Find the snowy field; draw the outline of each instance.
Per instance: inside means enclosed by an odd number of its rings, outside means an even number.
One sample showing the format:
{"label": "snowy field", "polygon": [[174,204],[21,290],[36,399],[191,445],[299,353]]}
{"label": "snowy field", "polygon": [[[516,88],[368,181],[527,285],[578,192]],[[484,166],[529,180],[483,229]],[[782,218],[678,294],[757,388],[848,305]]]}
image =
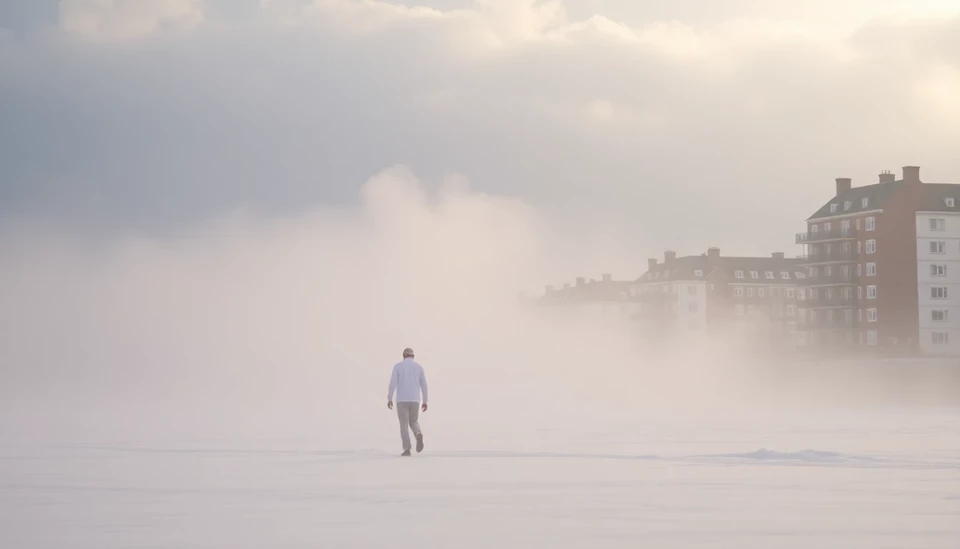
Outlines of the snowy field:
{"label": "snowy field", "polygon": [[4,440],[0,452],[0,547],[12,549],[213,548],[578,548],[629,547],[952,549],[960,546],[960,414],[952,410],[912,409],[785,414],[747,422],[724,417],[684,422],[652,417],[617,423],[582,410],[592,421],[559,421],[551,428],[524,423],[500,432],[444,420],[442,411],[431,410],[422,417],[428,445],[423,454],[401,459],[393,415],[385,410],[372,440],[362,432],[273,437],[176,438],[147,434],[111,439],[108,433],[52,441],[39,434]]}

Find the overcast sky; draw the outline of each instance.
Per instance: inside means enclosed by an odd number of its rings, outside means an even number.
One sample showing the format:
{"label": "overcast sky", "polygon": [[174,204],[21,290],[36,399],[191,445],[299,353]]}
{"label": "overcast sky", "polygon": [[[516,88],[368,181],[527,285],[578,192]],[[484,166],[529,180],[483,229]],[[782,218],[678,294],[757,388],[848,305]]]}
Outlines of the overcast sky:
{"label": "overcast sky", "polygon": [[924,181],[960,182],[960,6],[953,0],[555,0],[409,0],[405,3],[370,0],[6,0],[0,10],[0,220],[51,226],[90,235],[164,234],[242,209],[283,218],[324,204],[354,204],[365,181],[392,165],[403,164],[430,186],[447,174],[463,174],[477,190],[516,197],[578,231],[601,225],[636,243],[637,263],[669,246],[693,254],[715,244],[728,253],[763,254],[778,250],[793,251],[793,234],[803,228],[803,220],[832,195],[834,177],[852,177],[855,185],[873,183],[881,170],[919,164]]}

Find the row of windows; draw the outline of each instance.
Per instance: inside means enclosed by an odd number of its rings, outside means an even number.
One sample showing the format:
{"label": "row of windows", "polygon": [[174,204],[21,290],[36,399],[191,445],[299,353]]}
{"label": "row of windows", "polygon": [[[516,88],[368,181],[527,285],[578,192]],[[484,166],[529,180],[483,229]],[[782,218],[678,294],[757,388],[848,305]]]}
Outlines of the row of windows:
{"label": "row of windows", "polygon": [[[874,231],[876,228],[876,221],[874,217],[867,217],[864,221],[864,227],[866,231]],[[847,235],[850,232],[851,226],[850,220],[842,220],[840,223],[841,234]],[[828,221],[823,223],[823,232],[830,233],[832,229],[832,223]],[[819,234],[819,225],[813,223],[810,227],[810,232],[813,234]],[[855,229],[859,231],[861,227],[860,220],[858,217],[855,221]]]}
{"label": "row of windows", "polygon": [[[853,320],[853,311],[850,309],[840,311],[829,309],[824,311],[811,310],[808,313],[808,319],[811,323],[815,323],[818,319],[823,322],[833,322],[839,320],[844,320],[847,324],[852,326]],[[858,309],[858,318],[860,322],[866,321],[872,323],[878,322],[878,313],[876,308]]]}
{"label": "row of windows", "polygon": [[[742,304],[737,304],[735,307],[735,313],[740,316],[746,315],[750,308]],[[787,317],[796,317],[798,312],[797,306],[792,305],[787,305],[785,309]],[[773,312],[774,316],[779,316],[784,313],[784,308],[779,305],[781,304],[774,304],[772,312]]]}
{"label": "row of windows", "polygon": [[[814,300],[819,300],[822,294],[824,300],[831,300],[837,297],[844,299],[852,299],[852,287],[846,287],[836,288],[828,287],[826,288],[811,288],[807,289],[807,299]],[[864,287],[859,285],[857,288],[857,295],[858,299],[863,299],[864,295],[864,288],[866,288],[866,295],[867,299],[876,299],[878,294],[877,285],[869,285]],[[804,291],[801,290],[801,296]]]}
{"label": "row of windows", "polygon": [[[834,252],[834,245],[830,243],[826,243],[821,246],[812,246],[810,250],[810,255],[814,258],[822,254],[828,256],[837,253],[846,254],[850,254],[852,249],[849,242],[845,242],[839,245],[839,252]],[[865,252],[868,254],[874,254],[877,250],[876,239],[869,239],[865,241],[857,241],[857,254]]]}
{"label": "row of windows", "polygon": [[[738,270],[734,272],[735,279],[745,279],[745,271]],[[781,279],[790,279],[792,274],[788,271],[781,271],[779,274]],[[776,279],[774,271],[765,271],[765,278],[771,280]],[[750,275],[752,279],[759,279],[759,271],[750,271]],[[798,278],[804,278],[803,272],[797,272],[793,274]]]}
{"label": "row of windows", "polygon": [[[763,287],[756,288],[750,287],[736,286],[734,289],[734,295],[737,297],[752,297],[756,296],[762,298],[767,297],[768,293],[772,297],[780,297],[784,296],[789,299],[793,299],[797,297],[798,290],[794,288],[772,288],[768,289]],[[800,298],[803,299],[803,289],[799,290]]]}
{"label": "row of windows", "polygon": [[[875,276],[877,272],[876,262],[865,263],[867,276]],[[827,265],[822,268],[822,273],[824,277],[832,277],[835,271],[833,265]],[[850,266],[843,265],[839,267],[839,272],[841,277],[846,278],[850,276],[851,270]],[[815,266],[810,268],[810,274],[811,278],[818,278],[821,273],[821,268]],[[864,264],[857,264],[857,276],[863,276]]]}
{"label": "row of windows", "polygon": [[931,332],[931,342],[935,345],[944,345],[949,344],[949,333],[945,332]]}
{"label": "row of windows", "polygon": [[[862,197],[861,202],[861,208],[864,209],[869,207],[869,197]],[[851,209],[853,202],[851,201],[845,201],[843,204],[843,210],[848,211]],[[830,204],[830,213],[836,213],[839,207],[839,204]],[[873,219],[872,217],[867,219]]]}

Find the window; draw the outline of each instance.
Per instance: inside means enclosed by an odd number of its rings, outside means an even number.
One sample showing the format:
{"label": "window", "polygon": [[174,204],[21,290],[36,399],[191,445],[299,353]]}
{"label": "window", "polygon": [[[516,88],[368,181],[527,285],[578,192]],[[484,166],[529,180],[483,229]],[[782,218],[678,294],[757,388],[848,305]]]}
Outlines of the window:
{"label": "window", "polygon": [[786,271],[784,271],[780,273],[782,279],[790,279],[790,273]]}
{"label": "window", "polygon": [[824,267],[824,276],[827,277],[832,277],[833,275],[833,267],[832,265],[828,265]]}
{"label": "window", "polygon": [[752,288],[747,288],[747,294],[746,292],[747,297],[753,297],[754,295],[754,289]]}
{"label": "window", "polygon": [[867,231],[874,231],[875,229],[875,217],[867,217],[865,220],[865,227]]}
{"label": "window", "polygon": [[738,316],[743,316],[745,313],[745,309],[744,305],[738,303],[735,307],[735,311]]}
{"label": "window", "polygon": [[931,340],[933,344],[938,345],[945,345],[949,343],[948,333],[944,332],[931,332]]}
{"label": "window", "polygon": [[866,289],[867,299],[876,299],[877,295],[877,286],[873,285],[869,286],[867,286]]}
{"label": "window", "polygon": [[930,266],[930,272],[931,276],[935,276],[939,277],[946,276],[947,265],[938,265],[934,264]]}
{"label": "window", "polygon": [[848,211],[851,207],[852,205],[852,201],[845,201],[844,204],[844,211]]}
{"label": "window", "polygon": [[744,277],[744,272],[739,270],[737,271],[735,271],[735,278],[738,279],[743,279]]}
{"label": "window", "polygon": [[829,222],[825,222],[824,225],[824,232],[827,233],[831,232],[832,228],[832,223]]}
{"label": "window", "polygon": [[872,254],[876,252],[876,241],[871,239],[872,240],[867,240],[865,245],[866,253],[868,254]]}
{"label": "window", "polygon": [[697,293],[697,286],[695,285],[689,285],[688,288],[688,294],[691,295],[696,295]]}
{"label": "window", "polygon": [[846,300],[851,300],[852,298],[852,289],[849,287],[842,287],[841,289],[841,293],[842,297]]}
{"label": "window", "polygon": [[787,312],[787,316],[792,317],[796,316],[797,308],[795,305],[788,305],[786,310]]}
{"label": "window", "polygon": [[788,288],[786,291],[786,297],[790,299],[794,299],[796,295],[796,290],[792,288]]}
{"label": "window", "polygon": [[761,288],[763,287],[757,289],[757,293],[758,297],[763,298],[765,297],[765,288]]}
{"label": "window", "polygon": [[860,254],[862,251],[862,241],[857,241],[857,254]]}
{"label": "window", "polygon": [[743,287],[739,286],[736,286],[734,292],[736,297],[742,297],[744,292],[743,291]]}
{"label": "window", "polygon": [[812,224],[810,227],[810,232],[813,234],[817,234],[819,229],[819,226],[816,224]]}
{"label": "window", "polygon": [[945,200],[945,204],[947,207],[951,207],[951,208],[955,206],[955,199],[953,198],[946,198]]}
{"label": "window", "polygon": [[929,218],[930,231],[945,231],[945,218]]}
{"label": "window", "polygon": [[703,271],[701,270],[696,270],[695,269],[694,274],[696,277],[702,277],[703,275]]}
{"label": "window", "polygon": [[939,322],[946,322],[948,319],[948,310],[932,310],[931,313],[932,321]]}
{"label": "window", "polygon": [[866,264],[866,272],[867,276],[875,276],[876,274],[876,263],[872,262]]}
{"label": "window", "polygon": [[794,273],[794,274],[797,279],[803,279],[805,278],[805,274],[803,272],[799,271],[797,272]]}
{"label": "window", "polygon": [[766,279],[773,279],[775,278],[774,273],[773,271],[766,271],[765,274]]}
{"label": "window", "polygon": [[877,322],[877,309],[875,308],[871,308],[866,310],[867,323],[868,322]]}
{"label": "window", "polygon": [[857,267],[857,276],[862,276],[862,264],[858,264]]}
{"label": "window", "polygon": [[863,288],[862,286],[858,286],[858,299],[862,299],[863,297]]}
{"label": "window", "polygon": [[877,345],[877,331],[873,330],[869,330],[867,333],[867,344],[871,346]]}
{"label": "window", "polygon": [[754,279],[758,279],[759,277],[759,273],[756,271],[751,271],[751,277]]}
{"label": "window", "polygon": [[861,226],[860,222],[860,218],[857,218],[855,221],[855,229],[859,231]]}
{"label": "window", "polygon": [[931,287],[931,299],[947,299],[948,295],[947,287]]}
{"label": "window", "polygon": [[867,197],[863,197],[861,203],[861,207],[863,208],[867,208],[869,205],[869,198]]}
{"label": "window", "polygon": [[781,297],[782,293],[782,292],[781,288],[772,288],[771,291],[771,295],[774,297]]}
{"label": "window", "polygon": [[945,242],[941,241],[930,241],[930,253],[941,254],[945,252]]}
{"label": "window", "polygon": [[[830,207],[830,211],[831,213],[835,213],[837,210],[838,205],[836,204],[831,204]],[[829,230],[828,228],[827,230]]]}

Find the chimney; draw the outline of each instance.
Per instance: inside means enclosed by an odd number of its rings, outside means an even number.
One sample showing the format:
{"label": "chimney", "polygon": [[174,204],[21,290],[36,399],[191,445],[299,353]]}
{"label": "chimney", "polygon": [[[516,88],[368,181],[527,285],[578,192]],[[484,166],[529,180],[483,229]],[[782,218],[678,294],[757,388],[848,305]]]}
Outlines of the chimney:
{"label": "chimney", "polygon": [[720,249],[717,247],[712,247],[708,249],[707,253],[707,257],[709,258],[716,259],[720,257]]}
{"label": "chimney", "polygon": [[903,175],[902,179],[904,183],[920,183],[919,172],[920,168],[917,166],[905,166],[901,169],[903,170]]}
{"label": "chimney", "polygon": [[785,255],[784,252],[774,252],[773,254],[772,252],[772,257],[775,259],[784,259]]}
{"label": "chimney", "polygon": [[602,281],[605,282],[610,282],[612,279],[612,274],[606,273],[602,275]]}
{"label": "chimney", "polygon": [[577,286],[581,286],[585,284],[585,277],[577,277],[576,280],[576,284]]}
{"label": "chimney", "polygon": [[648,261],[648,270],[653,270],[657,265],[657,259],[655,258],[649,258]]}
{"label": "chimney", "polygon": [[664,257],[665,263],[668,263],[676,259],[676,252],[674,251],[665,251],[664,253]]}
{"label": "chimney", "polygon": [[883,184],[892,183],[897,179],[894,174],[888,170],[884,170],[879,176],[879,183]]}
{"label": "chimney", "polygon": [[844,193],[851,190],[852,187],[851,178],[836,178],[836,195],[839,196]]}

